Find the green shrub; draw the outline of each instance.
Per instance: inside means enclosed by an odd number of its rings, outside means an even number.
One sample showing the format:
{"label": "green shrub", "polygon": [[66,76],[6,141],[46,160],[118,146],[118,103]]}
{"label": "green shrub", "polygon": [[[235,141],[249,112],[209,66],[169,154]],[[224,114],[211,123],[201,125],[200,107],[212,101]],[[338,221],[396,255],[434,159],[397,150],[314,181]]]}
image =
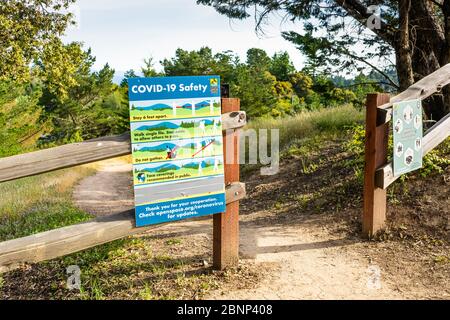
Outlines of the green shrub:
{"label": "green shrub", "polygon": [[[364,158],[365,152],[365,129],[364,125],[358,125],[360,124],[348,127],[348,131],[350,135],[350,139],[344,143],[345,150],[349,152],[352,157],[346,162],[346,166],[355,168],[355,172],[359,178],[362,178],[365,160]],[[423,161],[423,167],[419,170],[419,174],[424,177],[425,177],[431,174],[442,173],[446,167],[450,165],[450,139],[448,139],[440,145],[437,149],[433,150],[424,156]],[[390,134],[388,146],[388,161],[392,161],[393,140]],[[403,181],[407,179],[407,175],[402,175],[399,180]]]}

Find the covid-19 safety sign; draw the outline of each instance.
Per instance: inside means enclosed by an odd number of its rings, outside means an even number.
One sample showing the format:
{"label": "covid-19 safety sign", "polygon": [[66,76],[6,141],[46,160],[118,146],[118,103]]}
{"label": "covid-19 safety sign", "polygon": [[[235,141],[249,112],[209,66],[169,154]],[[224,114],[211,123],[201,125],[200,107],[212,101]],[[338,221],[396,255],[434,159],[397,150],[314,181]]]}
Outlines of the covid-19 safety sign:
{"label": "covid-19 safety sign", "polygon": [[225,206],[224,166],[221,113],[220,78],[216,76],[190,76],[186,77],[135,78],[128,80],[129,89],[131,132],[136,219],[136,225],[141,226],[224,212]]}

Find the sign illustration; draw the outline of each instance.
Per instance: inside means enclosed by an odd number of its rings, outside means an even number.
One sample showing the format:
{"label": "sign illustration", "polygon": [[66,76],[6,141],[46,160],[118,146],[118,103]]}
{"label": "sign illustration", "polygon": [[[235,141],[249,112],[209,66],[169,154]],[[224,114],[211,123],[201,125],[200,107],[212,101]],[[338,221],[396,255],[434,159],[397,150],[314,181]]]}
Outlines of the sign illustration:
{"label": "sign illustration", "polygon": [[394,172],[394,176],[398,176],[405,173],[418,169],[422,167],[422,159],[423,155],[422,144],[423,133],[422,118],[422,107],[421,100],[413,100],[396,103],[393,106],[393,126],[394,150],[393,154]]}
{"label": "sign illustration", "polygon": [[136,226],[141,226],[224,212],[225,204],[224,164],[221,113],[220,80],[218,76],[196,76],[187,77],[135,78],[129,79],[130,119],[136,216]]}

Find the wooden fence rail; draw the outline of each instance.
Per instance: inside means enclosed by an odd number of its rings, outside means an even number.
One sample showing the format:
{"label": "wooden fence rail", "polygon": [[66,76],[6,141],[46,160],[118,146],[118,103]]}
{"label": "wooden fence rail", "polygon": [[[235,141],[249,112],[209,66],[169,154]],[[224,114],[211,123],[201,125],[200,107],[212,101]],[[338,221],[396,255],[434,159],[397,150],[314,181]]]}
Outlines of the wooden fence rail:
{"label": "wooden fence rail", "polygon": [[[0,159],[0,182],[3,182],[20,178],[39,174],[88,163],[126,155],[131,153],[130,133],[120,135],[100,138],[77,143],[69,144],[52,148],[24,154],[8,157]],[[230,112],[222,114],[222,126],[223,130],[242,128],[246,123],[246,115],[244,111]]]}
{"label": "wooden fence rail", "polygon": [[[368,95],[366,107],[366,135],[365,158],[364,193],[363,230],[364,235],[370,237],[380,230],[385,227],[386,213],[386,188],[400,177],[393,175],[393,163],[387,163],[389,128],[389,123],[392,118],[392,106],[398,102],[419,99],[424,99],[436,93],[441,91],[444,86],[450,84],[450,63],[435,72],[422,79],[403,92],[392,98],[389,95],[380,93]],[[450,114],[448,114],[427,131],[423,138],[423,155],[427,154],[450,136]]]}
{"label": "wooden fence rail", "polygon": [[[25,263],[33,263],[55,258],[149,230],[156,227],[152,226],[140,228],[135,227],[134,211],[132,210],[82,223],[0,243],[0,273],[10,270]],[[57,147],[0,159],[0,182],[3,182],[88,163],[126,155],[131,153],[130,133],[121,135],[101,138]],[[238,260],[239,232],[239,206],[238,201],[245,197],[245,184],[239,182],[239,171],[238,162],[230,163],[225,162],[226,197],[227,212],[214,215],[213,242],[213,254],[214,266],[219,270],[236,264]],[[246,113],[240,110],[239,99],[229,98],[222,98],[222,109],[227,112],[222,114],[222,126],[224,138],[224,155],[228,152],[227,148],[234,147],[235,160],[239,159],[238,139],[239,135],[238,129],[246,125]],[[233,146],[227,146],[227,135],[232,135]]]}
{"label": "wooden fence rail", "polygon": [[[435,148],[441,143],[447,139],[450,135],[450,113],[448,115],[435,124],[434,126],[427,131],[423,138],[423,155],[425,155]],[[376,171],[375,182],[378,187],[385,189],[400,177],[398,176],[394,176],[393,171],[393,163],[388,163],[383,166]]]}
{"label": "wooden fence rail", "polygon": [[398,102],[419,99],[423,100],[436,93],[441,91],[444,86],[450,84],[450,63],[436,71],[417,82],[401,93],[393,97],[387,102],[378,107],[378,124],[389,122],[391,120],[393,104]]}
{"label": "wooden fence rail", "polygon": [[[35,263],[59,257],[68,254],[76,252],[119,239],[130,236],[150,230],[161,225],[154,225],[146,227],[136,228],[135,225],[134,210],[128,211],[108,216],[101,217],[87,222],[73,225],[3,242],[0,243],[0,273],[8,271],[18,267],[26,263]],[[226,186],[226,199],[227,203],[237,202],[245,197],[245,185],[242,183],[234,183]]]}

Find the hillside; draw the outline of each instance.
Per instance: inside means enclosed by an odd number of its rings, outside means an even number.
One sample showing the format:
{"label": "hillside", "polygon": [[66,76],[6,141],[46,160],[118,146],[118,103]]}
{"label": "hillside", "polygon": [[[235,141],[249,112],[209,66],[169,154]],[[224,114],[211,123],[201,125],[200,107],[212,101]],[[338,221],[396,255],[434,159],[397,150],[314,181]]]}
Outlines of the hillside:
{"label": "hillside", "polygon": [[[361,162],[358,151],[361,133],[359,127],[363,114],[350,107],[342,107],[285,119],[282,126],[274,120],[263,120],[251,123],[251,128],[281,126],[280,137],[282,152],[279,174],[261,177],[258,166],[243,166],[241,180],[247,183],[247,198],[241,202],[241,262],[239,268],[220,272],[211,270],[212,227],[210,218],[191,220],[161,226],[153,231],[48,262],[25,267],[2,276],[0,295],[2,299],[21,298],[120,299],[252,299],[256,298],[291,299],[379,299],[398,298],[423,299],[427,298],[448,299],[450,295],[450,239],[449,235],[450,181],[450,139],[426,160],[424,169],[409,175],[389,188],[388,228],[369,242],[360,237],[362,198]],[[89,185],[89,190],[81,195],[75,186],[76,204],[83,210],[102,216],[111,210],[111,201],[98,201],[97,194],[104,200],[109,194],[120,203],[122,209],[130,207],[130,168],[121,160],[116,164],[112,163],[84,182],[84,188]],[[65,289],[65,268],[71,264],[81,265],[83,292],[75,293]]]}

